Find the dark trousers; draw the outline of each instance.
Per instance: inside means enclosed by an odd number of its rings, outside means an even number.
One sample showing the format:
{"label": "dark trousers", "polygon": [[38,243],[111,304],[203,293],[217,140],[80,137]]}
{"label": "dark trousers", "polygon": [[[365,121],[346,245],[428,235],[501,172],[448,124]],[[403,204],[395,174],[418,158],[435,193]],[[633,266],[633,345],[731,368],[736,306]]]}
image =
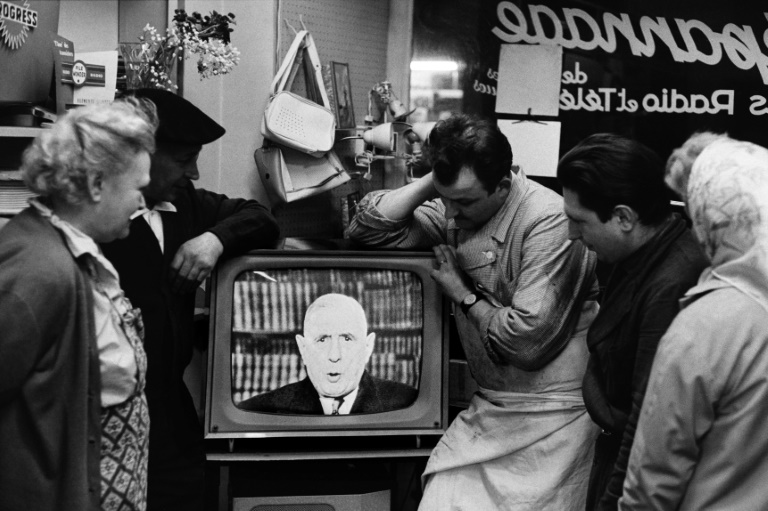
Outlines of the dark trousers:
{"label": "dark trousers", "polygon": [[621,435],[615,434],[608,434],[603,433],[596,439],[593,463],[591,470],[587,498],[586,511],[594,511],[600,509],[599,505],[601,500],[607,491],[608,484],[616,462],[621,444]]}
{"label": "dark trousers", "polygon": [[148,488],[147,511],[205,511],[205,469],[204,460],[174,466],[150,467],[148,482]]}

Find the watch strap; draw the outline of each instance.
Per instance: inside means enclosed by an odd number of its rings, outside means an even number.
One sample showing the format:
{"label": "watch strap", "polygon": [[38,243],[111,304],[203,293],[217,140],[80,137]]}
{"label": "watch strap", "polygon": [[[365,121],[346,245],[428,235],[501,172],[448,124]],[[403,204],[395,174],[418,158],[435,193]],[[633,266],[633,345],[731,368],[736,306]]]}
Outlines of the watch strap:
{"label": "watch strap", "polygon": [[[484,298],[482,294],[473,291],[466,296],[460,303],[460,308],[465,315],[468,315],[470,308],[472,307]],[[474,301],[470,301],[470,303],[467,303],[469,297],[474,297]]]}

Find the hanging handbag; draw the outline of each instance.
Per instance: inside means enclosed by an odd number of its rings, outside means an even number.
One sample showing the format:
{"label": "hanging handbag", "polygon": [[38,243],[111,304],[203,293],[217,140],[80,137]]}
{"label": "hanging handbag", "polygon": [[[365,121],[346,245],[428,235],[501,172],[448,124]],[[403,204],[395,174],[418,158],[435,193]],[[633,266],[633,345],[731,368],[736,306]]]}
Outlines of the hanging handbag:
{"label": "hanging handbag", "polygon": [[[272,83],[270,98],[265,110],[261,125],[261,134],[267,139],[319,158],[333,147],[335,137],[336,121],[323,85],[321,65],[312,36],[307,30],[301,30],[297,34]],[[308,99],[300,96],[290,91],[295,77],[302,62],[306,63],[304,74],[307,82],[306,87]]]}
{"label": "hanging handbag", "polygon": [[341,162],[334,151],[329,151],[317,158],[296,150],[276,144],[267,143],[263,147],[256,150],[254,156],[260,177],[272,205],[303,199],[334,188],[350,180],[350,176],[346,173]]}

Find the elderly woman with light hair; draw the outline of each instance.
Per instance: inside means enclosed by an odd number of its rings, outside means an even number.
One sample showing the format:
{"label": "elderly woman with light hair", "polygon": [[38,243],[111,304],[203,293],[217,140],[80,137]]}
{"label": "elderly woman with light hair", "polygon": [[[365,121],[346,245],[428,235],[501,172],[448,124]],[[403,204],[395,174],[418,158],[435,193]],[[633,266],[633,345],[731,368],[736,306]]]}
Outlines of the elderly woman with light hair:
{"label": "elderly woman with light hair", "polygon": [[149,182],[150,155],[154,150],[154,135],[157,124],[153,106],[134,99],[73,110],[40,135],[23,154],[22,173],[29,188],[40,195],[0,230],[0,440],[3,444],[0,459],[0,509],[71,510],[119,509],[145,510],[148,436],[148,414],[144,392],[145,364],[140,316],[123,295],[115,269],[103,256],[98,244],[128,235],[131,216],[144,206],[142,190]]}
{"label": "elderly woman with light hair", "polygon": [[676,192],[681,199],[685,202],[687,195],[687,189],[690,173],[695,160],[705,147],[716,140],[723,138],[727,138],[727,135],[705,131],[695,133],[686,140],[681,147],[675,149],[666,162],[665,177],[665,182],[672,190]]}
{"label": "elderly woman with light hair", "polygon": [[683,307],[659,344],[637,430],[619,508],[626,510],[666,509],[685,510],[719,509],[768,510],[768,492],[764,489],[768,474],[768,434],[765,418],[768,413],[768,150],[752,143],[721,137],[705,146],[693,163],[687,188],[687,204],[695,233],[712,265],[701,274],[698,285],[689,290],[682,302]]}

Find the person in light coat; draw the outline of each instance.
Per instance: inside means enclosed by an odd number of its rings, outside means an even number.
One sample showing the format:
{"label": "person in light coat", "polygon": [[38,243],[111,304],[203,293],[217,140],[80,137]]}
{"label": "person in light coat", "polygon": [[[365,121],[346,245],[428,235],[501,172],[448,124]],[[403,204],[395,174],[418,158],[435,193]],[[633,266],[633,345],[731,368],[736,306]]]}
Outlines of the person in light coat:
{"label": "person in light coat", "polygon": [[651,374],[631,454],[619,509],[626,510],[704,510],[708,509],[751,510],[768,509],[768,431],[764,425],[768,409],[768,149],[753,144],[722,137],[708,144],[694,161],[687,187],[687,205],[696,235],[712,265],[702,273],[698,285],[689,290],[682,301],[683,308],[661,340]]}

